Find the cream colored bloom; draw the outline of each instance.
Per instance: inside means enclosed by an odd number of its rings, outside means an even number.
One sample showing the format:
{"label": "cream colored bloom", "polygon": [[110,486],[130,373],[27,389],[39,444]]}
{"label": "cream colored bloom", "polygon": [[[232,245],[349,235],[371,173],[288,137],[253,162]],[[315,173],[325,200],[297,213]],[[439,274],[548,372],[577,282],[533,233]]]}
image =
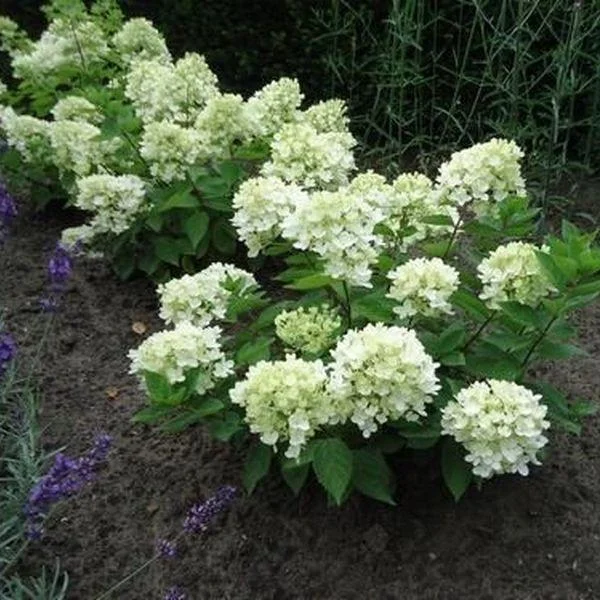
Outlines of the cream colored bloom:
{"label": "cream colored bloom", "polygon": [[136,349],[130,351],[128,355],[131,361],[130,373],[139,375],[142,380],[145,371],[156,373],[164,377],[172,384],[183,383],[188,376],[202,375],[197,380],[195,391],[201,395],[214,388],[218,380],[228,377],[233,371],[233,363],[226,358],[220,343],[221,333],[220,327],[197,327],[188,322],[181,322],[173,330],[161,331],[150,336]]}
{"label": "cream colored bloom", "polygon": [[130,64],[136,60],[155,60],[166,63],[170,62],[171,58],[163,36],[158,30],[156,30],[150,21],[144,18],[132,18],[124,23],[120,31],[115,34],[112,39],[112,43],[119,56],[119,58],[127,64]]}
{"label": "cream colored bloom", "polygon": [[301,307],[291,311],[283,311],[275,319],[276,335],[289,347],[304,354],[320,354],[330,347],[334,342],[342,324],[339,314],[334,310],[325,305],[320,307],[312,306],[307,308]]}
{"label": "cream colored bloom", "polygon": [[438,258],[427,259],[421,258],[411,260],[389,272],[387,276],[391,281],[390,291],[386,296],[398,302],[399,306],[394,307],[394,312],[402,318],[409,317],[418,314],[428,317],[436,317],[442,314],[452,314],[452,307],[449,301],[451,295],[459,288],[459,275],[458,271]]}
{"label": "cream colored bloom", "polygon": [[458,393],[455,400],[447,404],[442,411],[442,430],[444,434],[450,435],[467,449],[466,460],[472,464],[473,473],[483,478],[489,478],[497,474],[512,473],[529,474],[529,464],[540,464],[536,454],[547,442],[544,432],[549,428],[549,422],[545,418],[548,408],[540,402],[541,396],[516,383],[498,380],[490,380],[485,382],[476,382]]}
{"label": "cream colored bloom", "polygon": [[89,123],[96,125],[102,122],[104,118],[98,107],[93,104],[83,97],[75,96],[68,96],[58,101],[52,109],[51,113],[56,121],[79,121]]}
{"label": "cream colored bloom", "polygon": [[544,298],[551,294],[555,289],[543,270],[536,256],[537,251],[547,251],[546,247],[539,248],[532,244],[519,241],[500,246],[478,265],[477,269],[483,288],[479,296],[490,308],[499,309],[502,302],[514,301],[534,307]]}
{"label": "cream colored bloom", "polygon": [[199,326],[207,325],[215,319],[224,319],[235,289],[237,294],[243,294],[258,285],[253,275],[230,264],[224,264],[217,262],[193,275],[187,275],[159,285],[157,290],[160,301],[160,317],[168,323],[176,324],[183,321],[188,321]]}
{"label": "cream colored bloom", "polygon": [[400,327],[388,327],[381,324],[370,324],[361,330],[350,330],[345,334],[331,353],[333,360],[328,388],[331,395],[339,399],[340,421],[348,418],[359,427],[364,437],[368,437],[387,421],[401,419],[416,421],[426,415],[426,405],[431,403],[440,386],[435,371],[437,365],[426,352],[414,331]]}
{"label": "cream colored bloom", "polygon": [[288,355],[285,360],[270,362],[262,361],[250,367],[244,379],[236,384],[230,391],[231,402],[245,409],[245,420],[248,424],[251,432],[258,434],[264,444],[274,446],[287,443],[286,456],[292,458],[298,457],[302,449],[321,427],[332,421],[335,411],[332,399],[326,391],[327,374],[322,361],[307,361]]}

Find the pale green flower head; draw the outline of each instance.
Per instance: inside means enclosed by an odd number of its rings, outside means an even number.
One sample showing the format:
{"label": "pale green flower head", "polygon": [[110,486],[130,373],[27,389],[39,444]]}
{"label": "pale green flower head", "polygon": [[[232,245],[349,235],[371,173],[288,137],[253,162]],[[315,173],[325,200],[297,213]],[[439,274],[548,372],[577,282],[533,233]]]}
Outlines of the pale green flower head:
{"label": "pale green flower head", "polygon": [[336,420],[336,410],[332,399],[327,392],[327,373],[322,361],[306,361],[289,354],[285,360],[270,362],[262,361],[250,367],[244,380],[238,382],[230,392],[231,403],[244,407],[245,419],[252,433],[258,434],[262,443],[275,447],[279,444],[288,444],[284,455],[290,458],[297,458],[305,445],[323,425]]}
{"label": "pale green flower head", "polygon": [[489,380],[484,382],[477,382],[461,390],[454,401],[449,402],[442,411],[442,433],[451,436],[465,447],[467,454],[464,459],[472,464],[472,472],[479,477],[486,478],[505,473],[517,473],[528,476],[530,463],[538,465],[537,453],[548,441],[544,434],[551,424],[545,419],[547,407],[540,402],[541,396],[514,382],[495,380]]}
{"label": "pale green flower head", "polygon": [[83,97],[73,96],[69,96],[59,100],[52,109],[51,112],[55,121],[76,121],[85,122],[97,125],[103,121],[103,116],[99,108]]}
{"label": "pale green flower head", "polygon": [[459,288],[459,275],[458,271],[438,258],[427,259],[423,258],[415,258],[389,272],[387,276],[391,281],[388,297],[396,301],[399,305],[394,308],[394,312],[401,318],[411,317],[418,314],[427,317],[437,317],[443,314],[452,314],[452,307],[449,301],[452,294]]}
{"label": "pale green flower head", "polygon": [[10,107],[0,107],[0,129],[4,132],[8,145],[14,148],[19,152],[26,163],[41,164],[48,164],[52,156],[50,145],[50,137],[49,122],[26,115],[19,115]]}
{"label": "pale green flower head", "polygon": [[306,199],[297,204],[296,208],[283,222],[283,237],[294,242],[294,247],[315,252],[322,258],[325,272],[334,278],[345,281],[351,285],[371,288],[372,265],[377,261],[382,240],[374,233],[375,226],[385,218],[381,211],[363,201],[361,197],[342,188],[335,192],[322,191],[315,192]]}
{"label": "pale green flower head", "polygon": [[199,114],[195,122],[194,128],[198,134],[199,142],[202,146],[202,152],[210,157],[219,158],[226,158],[230,156],[236,143],[248,141],[251,136],[251,128],[244,109],[242,96],[234,94],[219,94],[208,99],[205,107]]}
{"label": "pale green flower head", "polygon": [[112,234],[117,235],[129,229],[135,220],[149,208],[146,196],[146,187],[144,181],[135,175],[126,175],[116,176],[105,174],[95,174],[77,180],[78,193],[75,200],[75,205],[79,208],[93,213],[93,218],[90,224],[93,233]]}
{"label": "pale green flower head", "polygon": [[240,240],[244,242],[248,248],[248,256],[253,257],[275,240],[282,234],[283,222],[293,211],[296,206],[308,199],[308,194],[298,186],[294,184],[289,184],[276,177],[254,177],[243,182],[235,194],[232,203],[235,212],[232,221]]}
{"label": "pale green flower head", "polygon": [[349,133],[348,126],[350,120],[347,114],[348,108],[344,100],[338,99],[330,99],[332,100],[322,101],[310,107],[305,111],[299,114],[298,119],[305,120],[320,133],[334,132],[343,133]]}
{"label": "pale green flower head", "polygon": [[376,432],[381,425],[391,420],[404,419],[410,421],[417,421],[426,415],[426,406],[432,402],[440,386],[435,371],[438,365],[427,353],[413,330],[395,326],[386,326],[382,324],[370,324],[361,330],[350,330],[341,339],[331,353],[333,360],[328,387],[330,394],[339,400],[339,413],[357,425],[365,438]]}
{"label": "pale green flower head", "polygon": [[149,164],[150,174],[164,183],[185,180],[188,168],[198,160],[203,150],[199,142],[199,137],[196,130],[184,127],[176,123],[168,121],[158,121],[147,124],[144,129],[140,144],[140,154]]}
{"label": "pale green flower head", "polygon": [[301,307],[291,311],[283,311],[275,319],[276,335],[289,347],[303,354],[314,355],[319,355],[333,345],[341,328],[342,322],[339,314],[334,310],[324,305],[319,307],[313,306],[307,308]]}
{"label": "pale green flower head", "polygon": [[276,176],[287,182],[296,183],[307,189],[335,189],[348,183],[349,174],[356,168],[352,149],[357,143],[350,133],[331,132],[327,133],[320,133],[308,123],[293,123],[286,125],[275,134],[271,146],[271,160],[263,165],[261,174],[265,176]]}
{"label": "pale green flower head", "polygon": [[246,115],[255,135],[259,137],[266,137],[274,135],[285,125],[297,121],[297,111],[304,97],[300,90],[298,80],[283,77],[266,85],[249,98],[245,106]]}
{"label": "pale green flower head", "polygon": [[128,355],[131,361],[130,373],[137,374],[142,381],[146,371],[158,374],[164,377],[172,384],[183,383],[189,375],[202,374],[198,377],[195,392],[201,395],[214,388],[218,381],[231,375],[233,371],[233,362],[227,359],[222,349],[220,341],[222,333],[220,327],[198,327],[188,322],[183,322],[176,325],[174,329],[156,333],[147,338],[138,348],[130,351]]}
{"label": "pale green flower head", "polygon": [[134,18],[125,22],[120,30],[112,37],[112,43],[121,60],[128,64],[130,64],[136,60],[155,60],[166,63],[170,62],[171,57],[162,34],[154,28],[153,24],[148,20],[144,18]]}
{"label": "pale green flower head", "polygon": [[69,120],[62,120],[49,123],[49,135],[53,153],[52,157],[57,168],[61,171],[69,171],[80,177],[88,175],[103,165],[120,145],[122,141],[118,138],[103,141],[100,129],[91,123]]}
{"label": "pale green flower head", "polygon": [[493,206],[511,196],[524,196],[526,192],[524,179],[521,174],[520,159],[525,155],[515,142],[502,139],[493,139],[488,142],[477,144],[469,148],[454,153],[449,161],[441,165],[437,179],[438,190],[444,202],[457,206],[463,206],[471,202],[477,214],[486,214],[493,211]]}
{"label": "pale green flower head", "polygon": [[537,251],[548,252],[547,246],[540,248],[532,244],[519,241],[500,246],[479,264],[477,269],[483,288],[479,296],[491,309],[499,309],[502,302],[513,301],[534,307],[544,298],[556,290],[542,268],[536,255]]}
{"label": "pale green flower head", "polygon": [[207,325],[216,319],[221,320],[225,318],[230,302],[235,295],[240,297],[257,287],[257,283],[253,275],[230,264],[223,264],[217,261],[205,269],[193,275],[187,275],[159,285],[157,290],[160,301],[160,317],[167,323],[177,324],[183,321],[188,321],[199,326]]}

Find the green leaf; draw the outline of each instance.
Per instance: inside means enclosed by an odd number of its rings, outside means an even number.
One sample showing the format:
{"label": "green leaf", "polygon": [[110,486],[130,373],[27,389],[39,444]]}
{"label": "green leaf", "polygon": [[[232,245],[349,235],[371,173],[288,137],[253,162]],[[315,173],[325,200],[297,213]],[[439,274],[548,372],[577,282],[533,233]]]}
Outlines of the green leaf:
{"label": "green leaf", "polygon": [[514,381],[520,378],[522,369],[521,364],[516,359],[505,353],[498,352],[498,356],[483,356],[470,354],[466,357],[467,369],[478,377],[488,378],[503,379]]}
{"label": "green leaf", "polygon": [[404,439],[397,434],[390,432],[384,432],[374,436],[372,443],[374,447],[378,449],[384,454],[394,454],[404,447],[406,443],[405,439]]}
{"label": "green leaf", "polygon": [[362,317],[370,321],[375,322],[389,323],[395,319],[395,315],[392,309],[398,304],[390,299],[385,297],[384,291],[374,292],[358,298],[351,303],[353,317]]}
{"label": "green leaf", "polygon": [[131,276],[135,269],[135,255],[131,252],[120,252],[117,256],[113,258],[112,263],[113,268],[119,279],[124,280],[128,279]]}
{"label": "green leaf", "polygon": [[156,255],[163,261],[174,266],[179,266],[179,261],[180,257],[179,250],[173,239],[165,237],[160,237],[153,240]]}
{"label": "green leaf", "polygon": [[561,270],[554,261],[553,257],[546,253],[541,251],[536,251],[536,256],[544,271],[552,283],[560,290],[564,288],[565,284],[565,279]]}
{"label": "green leaf", "polygon": [[204,401],[201,407],[186,411],[161,426],[161,430],[167,433],[176,433],[181,431],[192,425],[196,424],[203,421],[205,417],[221,411],[224,406],[223,402],[213,398],[209,398]]}
{"label": "green leaf", "polygon": [[598,279],[593,281],[585,283],[580,284],[573,288],[569,292],[569,297],[593,295],[600,292],[600,279]]}
{"label": "green leaf", "polygon": [[173,412],[173,406],[155,405],[146,407],[135,413],[132,419],[133,422],[146,424],[154,424],[162,420]]}
{"label": "green leaf", "polygon": [[235,230],[227,220],[219,219],[215,224],[212,230],[212,240],[215,247],[222,254],[229,256],[235,254],[237,243],[237,235]]}
{"label": "green leaf", "polygon": [[352,452],[343,441],[337,438],[329,438],[319,441],[314,450],[313,468],[319,482],[332,497],[339,506],[349,486],[352,478],[353,466],[353,459]]}
{"label": "green leaf", "polygon": [[217,165],[217,169],[219,173],[225,182],[230,186],[231,186],[243,176],[245,172],[242,168],[237,162],[229,161],[225,161]]}
{"label": "green leaf", "polygon": [[152,276],[159,266],[160,262],[160,258],[153,253],[148,252],[141,257],[138,262],[138,266],[140,270],[141,270],[150,276]]}
{"label": "green leaf", "polygon": [[462,446],[449,437],[447,437],[442,444],[441,453],[441,465],[443,478],[446,485],[452,494],[456,502],[461,498],[468,488],[472,480],[472,474],[471,465],[464,460],[465,452]]}
{"label": "green leaf", "polygon": [[332,279],[330,276],[322,274],[314,274],[299,279],[294,282],[295,283],[284,286],[287,288],[297,290],[309,290],[322,288],[332,284]]}
{"label": "green leaf", "polygon": [[501,309],[503,313],[507,315],[513,320],[520,324],[540,329],[544,325],[541,321],[539,312],[529,306],[518,303],[518,302],[511,301],[501,303]]}
{"label": "green leaf", "polygon": [[184,231],[191,243],[195,252],[200,242],[206,234],[209,228],[210,220],[209,214],[203,211],[198,211],[186,218],[183,227]]}
{"label": "green leaf", "polygon": [[192,192],[192,188],[188,187],[171,195],[157,205],[156,210],[161,213],[177,208],[196,208],[200,206],[199,200]]}
{"label": "green leaf", "polygon": [[243,475],[242,479],[245,487],[249,494],[253,492],[258,482],[268,474],[270,467],[273,454],[271,447],[261,443],[259,443],[251,449],[245,462]]}
{"label": "green leaf", "polygon": [[454,227],[454,222],[449,215],[439,214],[435,214],[437,215],[432,215],[424,217],[421,220],[422,223],[432,225],[443,226],[447,226]]}
{"label": "green leaf", "polygon": [[304,485],[307,479],[310,469],[310,463],[301,464],[296,466],[291,464],[293,461],[282,463],[281,470],[281,474],[284,480],[293,492],[296,497]]}
{"label": "green leaf", "polygon": [[224,442],[230,441],[234,435],[243,429],[241,418],[237,412],[229,411],[219,418],[211,419],[208,422],[209,429],[212,435],[217,439]]}
{"label": "green leaf", "polygon": [[489,315],[489,310],[483,302],[476,296],[470,292],[463,289],[459,289],[452,295],[451,300],[454,305],[462,309],[462,310],[473,318],[480,321],[485,320]]}
{"label": "green leaf", "polygon": [[466,333],[464,325],[460,323],[453,323],[440,333],[437,344],[439,355],[447,355],[462,345],[466,337]]}
{"label": "green leaf", "polygon": [[438,359],[442,365],[454,367],[463,366],[466,364],[466,360],[464,354],[456,351],[443,355]]}
{"label": "green leaf", "polygon": [[554,360],[567,359],[576,356],[585,356],[589,354],[582,349],[573,344],[559,343],[553,340],[548,339],[544,339],[537,347],[535,351],[536,355],[545,359]]}
{"label": "green leaf", "polygon": [[258,362],[262,360],[268,360],[270,357],[270,346],[273,342],[273,338],[261,337],[257,339],[246,343],[240,347],[236,354],[236,365],[250,365]]}
{"label": "green leaf", "polygon": [[561,272],[563,276],[566,281],[570,281],[576,278],[578,273],[579,266],[577,261],[571,258],[560,256],[552,256],[553,260]]}
{"label": "green leaf", "polygon": [[376,449],[365,448],[353,451],[353,467],[352,480],[354,487],[367,496],[388,504],[395,505],[393,498],[394,487],[394,477],[381,452]]}
{"label": "green leaf", "polygon": [[151,400],[161,402],[161,403],[168,399],[172,394],[172,387],[168,380],[161,374],[149,371],[145,371],[143,374],[146,387]]}

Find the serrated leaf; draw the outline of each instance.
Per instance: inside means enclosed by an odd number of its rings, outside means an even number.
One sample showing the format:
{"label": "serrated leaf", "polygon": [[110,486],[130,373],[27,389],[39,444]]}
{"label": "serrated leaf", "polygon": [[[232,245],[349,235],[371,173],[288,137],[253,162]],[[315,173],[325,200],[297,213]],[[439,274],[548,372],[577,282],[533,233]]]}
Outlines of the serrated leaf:
{"label": "serrated leaf", "polygon": [[167,433],[176,433],[181,431],[192,425],[202,422],[206,417],[221,411],[224,405],[221,401],[213,398],[210,398],[205,400],[199,408],[188,410],[167,422],[161,426],[161,430]]}
{"label": "serrated leaf", "polygon": [[564,288],[565,282],[565,278],[562,272],[554,261],[553,257],[546,253],[541,251],[536,251],[537,258],[549,280],[560,290]]}
{"label": "serrated leaf", "polygon": [[461,352],[456,351],[440,356],[438,359],[442,365],[455,367],[462,366],[466,365],[466,360],[464,354]]}
{"label": "serrated leaf", "polygon": [[441,355],[447,355],[463,344],[466,334],[464,326],[460,323],[453,323],[440,333],[437,344],[439,353]]}
{"label": "serrated leaf", "polygon": [[380,501],[392,505],[396,504],[393,499],[394,485],[394,477],[381,452],[375,449],[370,449],[366,448],[353,451],[353,465],[352,482],[355,488],[363,494]]}
{"label": "serrated leaf", "polygon": [[467,369],[478,377],[488,378],[503,379],[514,381],[520,378],[522,369],[521,364],[515,359],[508,355],[493,357],[495,356],[483,356],[470,354],[466,357]]}
{"label": "serrated leaf", "polygon": [[222,417],[209,420],[208,424],[211,434],[218,440],[226,442],[230,440],[237,433],[243,429],[241,418],[237,413],[231,411],[226,413]]}
{"label": "serrated leaf", "polygon": [[185,218],[183,229],[189,240],[195,252],[200,242],[207,233],[210,222],[209,214],[203,211],[198,211]]}
{"label": "serrated leaf", "polygon": [[451,296],[451,303],[460,308],[473,318],[480,321],[489,317],[490,311],[482,301],[475,295],[463,289],[459,289]]}
{"label": "serrated leaf", "polygon": [[444,440],[441,450],[441,466],[443,478],[446,485],[452,494],[456,502],[462,497],[468,488],[472,480],[472,474],[471,465],[465,461],[464,457],[466,453],[463,447],[449,437]]}
{"label": "serrated leaf", "polygon": [[221,253],[228,256],[235,254],[237,243],[237,235],[235,229],[225,220],[221,219],[216,222],[212,230],[212,242],[216,249]]}
{"label": "serrated leaf", "polygon": [[172,413],[174,409],[170,406],[159,405],[157,406],[148,406],[135,413],[132,419],[133,422],[147,424],[154,424],[159,422]]}
{"label": "serrated leaf", "polygon": [[351,482],[353,469],[353,459],[352,452],[343,441],[337,438],[331,438],[318,441],[320,442],[315,447],[312,465],[319,482],[332,497],[338,505],[341,504],[343,497]]}
{"label": "serrated leaf", "polygon": [[194,208],[199,207],[200,203],[198,198],[192,193],[192,188],[188,187],[169,196],[157,204],[156,210],[161,213],[177,208]]}
{"label": "serrated leaf", "polygon": [[154,240],[154,249],[156,254],[162,261],[175,266],[179,266],[180,253],[177,246],[171,238],[159,237]]}
{"label": "serrated leaf", "polygon": [[245,462],[243,475],[242,479],[245,487],[249,494],[253,492],[258,482],[268,474],[270,467],[273,454],[271,447],[261,443],[258,444],[251,448]]}
{"label": "serrated leaf", "polygon": [[538,329],[544,325],[541,321],[540,314],[536,310],[529,306],[521,304],[517,302],[509,301],[511,302],[501,302],[501,308],[502,312],[518,323]]}
{"label": "serrated leaf", "polygon": [[441,214],[437,214],[424,217],[419,220],[425,224],[440,226],[445,226],[454,227],[455,223],[449,215]]}
{"label": "serrated leaf", "polygon": [[585,356],[589,354],[582,349],[572,344],[561,343],[548,339],[544,339],[537,347],[535,353],[539,356],[546,359],[553,360],[567,359],[576,356]]}

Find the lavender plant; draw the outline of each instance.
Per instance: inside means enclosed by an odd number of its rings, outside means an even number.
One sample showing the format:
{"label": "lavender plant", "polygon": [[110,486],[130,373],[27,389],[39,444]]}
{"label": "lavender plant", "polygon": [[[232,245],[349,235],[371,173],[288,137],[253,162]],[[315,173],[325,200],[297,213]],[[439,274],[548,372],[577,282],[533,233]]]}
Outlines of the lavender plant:
{"label": "lavender plant", "polygon": [[[536,236],[537,209],[530,208],[519,163],[523,154],[514,142],[497,139],[454,153],[432,181],[420,174],[403,174],[391,182],[373,172],[357,174],[351,181],[329,190],[313,189],[306,169],[320,171],[322,164],[299,158],[290,161],[277,180],[259,176],[243,184],[235,195],[233,223],[252,253],[280,253],[288,267],[275,278],[289,291],[281,300],[269,299],[249,274],[222,265],[208,287],[205,272],[160,286],[161,317],[174,328],[154,334],[130,353],[132,372],[138,375],[151,404],[135,417],[139,422],[159,422],[168,431],[203,422],[218,439],[246,438],[250,443],[243,480],[250,492],[276,462],[285,482],[297,494],[312,471],[333,502],[341,504],[353,490],[393,505],[395,478],[387,457],[405,449],[439,451],[442,479],[457,500],[474,480],[478,485],[499,474],[528,474],[531,465],[539,465],[552,426],[579,433],[581,420],[596,408],[588,402],[567,398],[554,386],[530,377],[529,367],[538,361],[578,357],[584,352],[571,342],[577,333],[570,317],[574,311],[597,300],[600,293],[600,251],[594,236],[564,221],[560,235]],[[292,180],[300,172],[305,182]]]}

